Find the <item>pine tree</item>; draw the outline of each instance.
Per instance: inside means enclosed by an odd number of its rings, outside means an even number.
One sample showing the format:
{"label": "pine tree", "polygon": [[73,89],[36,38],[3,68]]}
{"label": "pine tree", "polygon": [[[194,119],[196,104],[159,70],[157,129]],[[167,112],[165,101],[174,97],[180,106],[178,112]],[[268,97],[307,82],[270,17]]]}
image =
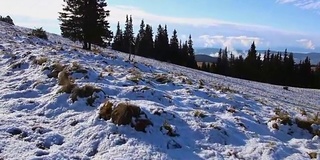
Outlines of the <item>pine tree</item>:
{"label": "pine tree", "polygon": [[59,12],[59,21],[61,21],[60,28],[62,33],[61,33],[63,37],[69,38],[74,41],[79,41],[83,43],[83,48],[90,50],[92,44],[103,46],[105,45],[104,41],[111,41],[112,33],[109,29],[109,24],[106,19],[109,15],[109,11],[104,9],[108,5],[104,0],[64,0],[65,4],[63,7],[62,12]]}
{"label": "pine tree", "polygon": [[170,58],[171,62],[176,63],[174,64],[179,64],[179,42],[177,34],[177,32],[174,28],[173,34],[170,40]]}
{"label": "pine tree", "polygon": [[141,48],[142,56],[147,57],[153,57],[154,51],[154,46],[153,35],[153,31],[151,26],[147,24],[145,29],[145,33],[141,41],[140,47],[138,48]]}
{"label": "pine tree", "polygon": [[137,55],[143,55],[143,47],[144,47],[142,43],[142,39],[144,38],[145,34],[145,24],[143,19],[141,22],[139,31],[137,35],[135,45],[136,43],[136,48],[135,46],[136,51],[135,51]]}
{"label": "pine tree", "polygon": [[112,46],[112,49],[115,50],[122,51],[122,50],[123,46],[122,48],[123,40],[123,35],[122,31],[120,27],[120,23],[118,21],[117,28],[117,29],[114,39]]}
{"label": "pine tree", "polygon": [[127,14],[126,16],[126,20],[125,29],[123,33],[123,48],[122,50],[127,53],[133,53],[134,49],[134,41],[133,24],[132,17],[130,14],[130,19]]}
{"label": "pine tree", "polygon": [[197,64],[195,60],[194,50],[193,47],[193,43],[191,35],[189,35],[189,38],[187,44],[188,42],[188,58],[187,67],[193,68],[197,68]]}
{"label": "pine tree", "polygon": [[180,51],[180,58],[181,62],[180,62],[182,66],[188,66],[188,58],[189,60],[188,52],[189,50],[188,43],[186,40],[182,45]]}
{"label": "pine tree", "polygon": [[300,62],[299,69],[298,76],[299,80],[300,80],[299,85],[303,87],[311,87],[310,81],[311,83],[312,79],[312,75],[310,59],[309,57],[306,57],[304,61]]}
{"label": "pine tree", "polygon": [[156,56],[155,58],[162,61],[166,61],[169,60],[168,52],[169,48],[168,36],[167,32],[167,28],[166,24],[164,29],[160,24],[158,27],[158,30],[155,41],[155,48]]}
{"label": "pine tree", "polygon": [[222,59],[222,50],[220,47],[218,54],[217,63],[215,73],[220,74],[222,74],[223,73],[222,68],[223,70]]}
{"label": "pine tree", "polygon": [[260,68],[259,63],[260,60],[257,59],[257,53],[255,43],[253,42],[247,56],[245,60],[246,70],[246,78],[252,80],[257,80],[258,75],[260,74],[259,71]]}

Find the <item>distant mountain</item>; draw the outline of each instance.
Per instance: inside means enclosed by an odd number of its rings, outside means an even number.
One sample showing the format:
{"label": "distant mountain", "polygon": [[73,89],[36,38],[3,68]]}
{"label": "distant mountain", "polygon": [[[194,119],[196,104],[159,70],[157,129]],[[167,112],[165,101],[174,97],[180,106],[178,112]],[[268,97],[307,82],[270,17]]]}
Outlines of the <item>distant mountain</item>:
{"label": "distant mountain", "polygon": [[217,57],[213,57],[205,54],[199,54],[195,55],[195,60],[198,62],[205,62],[216,63],[217,61]]}
{"label": "distant mountain", "polygon": [[[314,64],[318,64],[320,61],[320,53],[313,52],[307,53],[300,53],[297,52],[293,53],[294,58],[296,63],[299,63],[300,59],[301,61],[304,60],[307,56],[311,59],[311,63]],[[217,55],[218,51],[219,53],[219,48],[195,48],[195,54],[197,55],[201,55],[200,57],[204,57],[203,55],[211,55],[210,57],[213,55]],[[236,50],[231,52],[235,53],[236,51],[237,55],[242,55],[245,57],[247,54],[247,50]],[[258,50],[259,53],[263,54],[266,50]],[[277,52],[279,51],[271,51],[271,53]],[[283,52],[282,50],[281,52]],[[207,56],[206,58],[208,58]],[[196,60],[197,62],[197,59]]]}

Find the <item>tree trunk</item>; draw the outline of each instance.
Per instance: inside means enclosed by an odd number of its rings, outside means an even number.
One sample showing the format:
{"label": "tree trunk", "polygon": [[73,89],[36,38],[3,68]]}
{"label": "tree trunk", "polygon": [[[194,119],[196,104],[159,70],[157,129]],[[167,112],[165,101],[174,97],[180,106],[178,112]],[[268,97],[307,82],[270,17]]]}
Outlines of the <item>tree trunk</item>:
{"label": "tree trunk", "polygon": [[88,48],[87,43],[85,40],[83,43],[83,49],[87,49]]}

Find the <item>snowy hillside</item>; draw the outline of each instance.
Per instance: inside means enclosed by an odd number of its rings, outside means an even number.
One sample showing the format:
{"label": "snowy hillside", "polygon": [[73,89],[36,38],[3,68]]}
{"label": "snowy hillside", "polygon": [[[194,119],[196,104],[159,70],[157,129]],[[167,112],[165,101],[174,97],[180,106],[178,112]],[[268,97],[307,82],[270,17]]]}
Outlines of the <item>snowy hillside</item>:
{"label": "snowy hillside", "polygon": [[[134,57],[134,62],[129,62],[127,54],[107,49],[96,48],[92,51],[81,50],[81,44],[77,44],[53,34],[49,34],[49,41],[42,40],[28,35],[29,29],[11,26],[0,22],[0,159],[95,159],[99,160],[130,159],[195,159],[294,159],[298,160],[314,158],[319,160],[320,148],[319,127],[320,120],[315,118],[315,114],[320,111],[320,90],[292,88],[285,89],[281,86],[265,84],[216,75],[157,61],[139,57]],[[118,125],[114,124],[127,117],[116,117],[122,105],[138,107],[139,114],[130,118],[130,125]],[[126,111],[124,115],[135,115],[132,109]],[[112,115],[105,115],[108,109],[112,110]]]}

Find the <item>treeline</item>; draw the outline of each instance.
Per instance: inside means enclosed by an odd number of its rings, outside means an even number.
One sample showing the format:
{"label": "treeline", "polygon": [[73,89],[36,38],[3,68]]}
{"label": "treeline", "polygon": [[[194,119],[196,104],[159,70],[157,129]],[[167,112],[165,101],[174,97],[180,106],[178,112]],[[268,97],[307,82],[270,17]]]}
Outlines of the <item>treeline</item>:
{"label": "treeline", "polygon": [[10,16],[8,16],[4,17],[0,16],[0,21],[2,21],[8,23],[12,25],[14,25],[14,23]]}
{"label": "treeline", "polygon": [[133,24],[132,17],[127,15],[125,25],[123,30],[120,26],[120,22],[118,22],[116,34],[114,36],[114,40],[112,45],[112,49],[132,54],[155,59],[176,64],[193,68],[197,68],[197,64],[194,55],[193,42],[190,34],[188,40],[183,42],[178,39],[177,31],[174,30],[170,39],[168,37],[167,25],[159,25],[157,29],[157,33],[154,40],[153,30],[152,26],[148,24],[145,24],[144,20],[141,21],[140,28],[136,36],[134,35],[133,28]]}
{"label": "treeline", "polygon": [[232,54],[228,54],[227,48],[223,49],[225,50],[220,49],[217,61],[216,63],[210,64],[203,63],[201,67],[202,70],[215,73],[229,76],[239,78],[274,84],[300,87],[315,88],[320,88],[320,62],[315,69],[311,68],[310,58],[306,57],[306,59],[296,64],[292,53],[288,53],[286,49],[282,54],[281,52],[271,53],[270,50],[265,51],[262,58],[260,53],[257,52],[254,42],[248,52],[247,57],[243,58],[242,56],[236,57]]}

